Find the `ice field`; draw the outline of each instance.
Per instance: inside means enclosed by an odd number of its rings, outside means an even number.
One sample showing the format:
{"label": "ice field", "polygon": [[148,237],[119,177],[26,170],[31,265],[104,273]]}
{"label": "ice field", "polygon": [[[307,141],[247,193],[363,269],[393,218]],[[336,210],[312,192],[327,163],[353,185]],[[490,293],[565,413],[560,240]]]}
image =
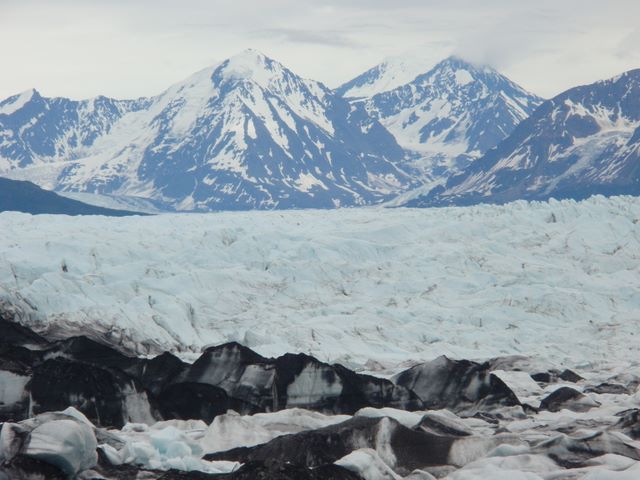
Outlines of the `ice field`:
{"label": "ice field", "polygon": [[235,340],[268,356],[298,351],[372,371],[392,371],[399,365],[442,356],[477,359],[512,354],[532,356],[552,363],[597,369],[640,362],[640,345],[636,336],[640,322],[640,199],[594,197],[588,200],[439,209],[347,209],[325,211],[248,212],[118,218],[47,216],[0,213],[0,299],[18,312],[18,318],[43,332],[67,337],[74,332],[105,339],[137,354],[150,354],[169,349],[191,359],[205,346]]}

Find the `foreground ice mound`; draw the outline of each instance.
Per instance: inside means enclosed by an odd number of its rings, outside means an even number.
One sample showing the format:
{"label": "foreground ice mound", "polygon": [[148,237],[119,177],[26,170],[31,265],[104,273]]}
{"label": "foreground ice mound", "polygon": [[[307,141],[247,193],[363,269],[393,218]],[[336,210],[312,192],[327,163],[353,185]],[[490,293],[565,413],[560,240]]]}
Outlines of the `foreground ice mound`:
{"label": "foreground ice mound", "polygon": [[[431,480],[438,477],[453,480],[505,479],[540,480],[590,478],[612,480],[636,478],[640,462],[640,442],[623,433],[637,416],[636,401],[631,395],[599,394],[603,404],[586,413],[523,410],[505,406],[493,414],[459,415],[446,410],[414,412],[367,408],[354,415],[325,415],[300,409],[244,416],[230,412],[208,427],[203,421],[168,420],[149,425],[131,423],[118,430],[93,427],[81,413],[73,409],[41,415],[19,423],[5,423],[0,438],[0,478],[41,478],[61,480],[76,476],[80,479],[119,479],[138,478],[236,480],[263,479],[278,480]],[[89,437],[82,438],[76,434],[82,427]],[[259,434],[252,436],[250,429],[255,427]],[[209,453],[213,441],[217,451]],[[29,434],[38,440],[29,442]],[[99,454],[95,456],[96,438]]]}
{"label": "foreground ice mound", "polygon": [[249,416],[241,416],[234,412],[230,412],[224,415],[216,417],[207,429],[202,442],[204,450],[208,453],[212,453],[230,450],[234,448],[254,446],[267,442],[279,436],[309,430],[317,429],[345,421],[349,419],[349,415],[329,415],[302,409],[294,408],[277,412],[257,414]]}
{"label": "foreground ice mound", "polygon": [[402,477],[398,475],[381,459],[379,454],[373,449],[368,448],[356,450],[344,457],[334,463],[358,474],[365,480],[401,480]]}
{"label": "foreground ice mound", "polygon": [[115,466],[128,465],[138,465],[145,468],[156,470],[162,470],[195,471],[214,474],[230,473],[241,465],[236,462],[227,462],[223,461],[211,462],[202,460],[203,452],[201,444],[202,433],[206,427],[205,423],[189,421],[175,421],[161,422],[151,427],[141,424],[126,424],[121,432],[114,430],[109,432],[122,443],[118,446],[106,443],[101,444],[99,448],[110,464]]}
{"label": "foreground ice mound", "polygon": [[[58,413],[47,413],[19,423],[3,423],[0,435],[0,463],[11,465],[13,460],[22,456],[43,462],[59,469],[62,473],[71,476],[95,466],[98,459],[96,451],[97,443],[93,427],[82,414],[74,409],[69,409]],[[19,475],[20,468],[14,474]]]}
{"label": "foreground ice mound", "polygon": [[62,419],[47,422],[37,427],[31,432],[29,442],[23,454],[55,465],[65,472],[71,474],[93,467],[97,461],[96,448],[96,440],[91,428],[73,420]]}

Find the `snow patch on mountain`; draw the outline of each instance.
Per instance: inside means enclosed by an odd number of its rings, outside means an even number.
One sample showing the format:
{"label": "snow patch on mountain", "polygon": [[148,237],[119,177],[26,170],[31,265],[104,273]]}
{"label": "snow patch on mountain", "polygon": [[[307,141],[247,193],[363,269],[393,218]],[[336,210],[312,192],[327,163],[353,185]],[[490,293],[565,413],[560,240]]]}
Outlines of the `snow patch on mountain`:
{"label": "snow patch on mountain", "polygon": [[474,81],[474,79],[472,75],[467,70],[463,69],[458,69],[460,70],[456,70],[455,74],[456,82],[458,85],[463,86],[468,84]]}
{"label": "snow patch on mountain", "polygon": [[17,95],[10,97],[4,101],[0,102],[0,115],[10,115],[14,113],[24,107],[27,102],[29,102],[35,93],[35,89],[29,89]]}
{"label": "snow patch on mountain", "polygon": [[424,55],[407,53],[402,55],[392,56],[387,58],[382,62],[335,89],[338,94],[346,98],[354,99],[359,98],[369,98],[376,94],[391,90],[405,84],[409,83],[419,75],[425,72],[432,64]]}

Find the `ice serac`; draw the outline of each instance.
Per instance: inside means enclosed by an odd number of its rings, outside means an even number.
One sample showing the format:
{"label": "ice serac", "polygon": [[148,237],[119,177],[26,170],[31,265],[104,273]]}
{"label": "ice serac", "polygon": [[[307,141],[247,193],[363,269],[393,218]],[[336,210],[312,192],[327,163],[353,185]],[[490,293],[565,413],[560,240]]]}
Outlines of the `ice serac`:
{"label": "ice serac", "polygon": [[386,379],[358,374],[340,365],[330,365],[304,354],[287,354],[275,359],[263,357],[243,346],[233,343],[207,349],[195,363],[188,364],[167,353],[151,359],[130,357],[85,337],[76,337],[33,347],[29,336],[21,340],[14,333],[22,328],[4,321],[14,342],[0,340],[0,420],[26,418],[28,414],[64,409],[71,404],[98,425],[122,427],[128,422],[151,423],[160,419],[197,419],[211,422],[231,409],[243,413],[267,412],[299,407],[322,412],[352,414],[362,407],[389,407],[414,410],[424,405],[413,392]]}
{"label": "ice serac", "polygon": [[127,101],[100,98],[79,102],[62,99],[47,99],[35,93],[28,101],[6,100],[21,106],[0,115],[0,173],[16,178],[23,178],[64,192],[88,192],[116,196],[145,197],[180,210],[222,210],[352,206],[381,202],[413,184],[412,177],[398,167],[405,154],[391,134],[360,105],[352,105],[320,83],[302,78],[279,63],[253,50],[249,50],[201,71],[152,98]]}
{"label": "ice serac", "polygon": [[336,461],[335,464],[343,467],[358,474],[365,480],[401,480],[401,477],[394,472],[380,457],[376,451],[370,448],[361,449],[355,450],[346,456]]}
{"label": "ice serac", "polygon": [[146,392],[135,380],[117,369],[67,360],[52,358],[34,368],[33,375],[27,389],[31,395],[33,411],[37,413],[64,408],[72,404],[81,409],[101,424],[120,426],[129,421],[141,422],[155,420]]}
{"label": "ice serac", "polygon": [[555,390],[546,397],[541,400],[540,408],[556,412],[565,409],[577,412],[585,412],[599,405],[598,403],[587,395],[571,387],[564,386]]}
{"label": "ice serac", "polygon": [[520,404],[515,394],[496,376],[492,374],[489,363],[482,364],[465,360],[452,360],[442,356],[433,361],[415,366],[397,375],[393,380],[398,384],[415,392],[425,404],[426,408],[435,409],[446,408],[457,411],[481,407],[514,406]]}
{"label": "ice serac", "polygon": [[[510,435],[495,435],[491,438],[457,438],[430,434],[422,430],[409,428],[390,418],[355,417],[344,422],[319,429],[278,437],[266,443],[253,447],[235,449],[225,452],[206,455],[204,458],[214,460],[225,459],[243,462],[270,461],[300,465],[312,468],[335,462],[354,471],[363,472],[362,454],[368,457],[378,465],[377,471],[384,470],[404,476],[415,470],[433,466],[452,465],[461,466],[483,456],[499,444],[520,444],[518,440]],[[349,455],[358,450],[361,452],[345,459]]]}
{"label": "ice serac", "polygon": [[228,398],[229,407],[241,412],[250,413],[300,407],[324,412],[339,413],[352,413],[366,406],[403,408],[410,410],[420,408],[422,403],[413,392],[384,379],[358,374],[338,364],[330,365],[305,354],[286,354],[275,359],[265,358],[235,342],[208,349],[189,369],[172,383],[179,390],[184,386],[220,389]]}
{"label": "ice serac", "polygon": [[474,65],[457,57],[449,57],[408,83],[386,92],[379,93],[363,101],[368,111],[372,112],[395,137],[399,144],[406,149],[415,152],[413,166],[419,168],[428,180],[435,180],[460,171],[509,135],[520,122],[529,116],[542,101],[490,67]]}
{"label": "ice serac", "polygon": [[202,443],[203,448],[206,453],[222,452],[236,448],[253,446],[265,443],[279,436],[295,433],[306,430],[321,428],[348,420],[350,417],[346,415],[328,415],[303,409],[292,408],[275,412],[250,415],[240,415],[235,412],[230,412],[216,417],[206,430]]}
{"label": "ice serac", "polygon": [[640,195],[640,70],[632,70],[614,78],[571,89],[546,102],[516,128],[511,135],[462,173],[449,179],[445,186],[433,190],[428,194],[409,203],[410,206],[465,205],[479,203],[504,203],[519,199],[542,200],[553,198],[565,198],[582,199],[595,194],[610,195]]}

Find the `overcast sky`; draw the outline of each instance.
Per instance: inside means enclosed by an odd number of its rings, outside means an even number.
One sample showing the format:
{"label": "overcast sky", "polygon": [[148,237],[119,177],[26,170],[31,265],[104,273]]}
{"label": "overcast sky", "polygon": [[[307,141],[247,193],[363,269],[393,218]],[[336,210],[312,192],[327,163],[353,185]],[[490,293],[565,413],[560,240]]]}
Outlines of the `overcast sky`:
{"label": "overcast sky", "polygon": [[455,53],[474,61],[489,63],[532,92],[549,97],[570,87],[608,77],[640,66],[640,0],[355,0],[54,0],[0,0],[0,34],[1,56],[0,99],[34,86],[46,96],[92,97],[99,94],[127,98],[157,94],[176,81],[247,48],[254,48],[276,59],[303,76],[313,78],[334,87],[390,56],[409,52],[422,58],[425,71],[443,57]]}

